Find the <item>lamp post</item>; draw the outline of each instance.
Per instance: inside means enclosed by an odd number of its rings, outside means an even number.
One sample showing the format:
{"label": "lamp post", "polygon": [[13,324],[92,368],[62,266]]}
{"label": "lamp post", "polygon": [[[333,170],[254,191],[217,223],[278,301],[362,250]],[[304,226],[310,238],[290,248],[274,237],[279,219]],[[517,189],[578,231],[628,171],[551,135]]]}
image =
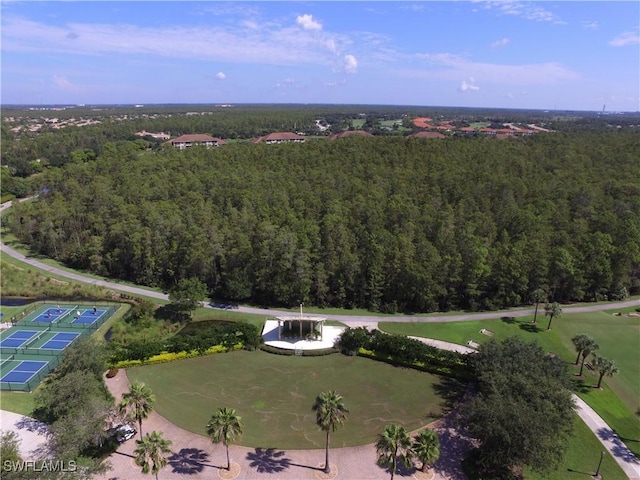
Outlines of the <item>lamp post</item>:
{"label": "lamp post", "polygon": [[594,475],[594,478],[600,478],[599,473],[599,472],[602,462],[603,459],[606,454],[606,452],[605,451],[601,451],[601,455],[599,461],[597,469]]}

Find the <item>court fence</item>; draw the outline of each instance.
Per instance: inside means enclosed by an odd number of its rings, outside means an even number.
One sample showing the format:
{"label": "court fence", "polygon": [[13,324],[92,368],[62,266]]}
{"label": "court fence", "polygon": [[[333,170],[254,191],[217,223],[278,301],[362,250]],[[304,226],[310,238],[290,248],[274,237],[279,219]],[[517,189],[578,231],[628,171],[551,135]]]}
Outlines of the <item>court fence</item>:
{"label": "court fence", "polygon": [[[40,371],[26,382],[22,383],[18,382],[1,382],[1,389],[4,391],[16,391],[29,392],[33,391],[48,374],[60,363],[61,358],[60,356],[56,356],[49,360],[47,366]],[[29,355],[33,354],[30,350]]]}

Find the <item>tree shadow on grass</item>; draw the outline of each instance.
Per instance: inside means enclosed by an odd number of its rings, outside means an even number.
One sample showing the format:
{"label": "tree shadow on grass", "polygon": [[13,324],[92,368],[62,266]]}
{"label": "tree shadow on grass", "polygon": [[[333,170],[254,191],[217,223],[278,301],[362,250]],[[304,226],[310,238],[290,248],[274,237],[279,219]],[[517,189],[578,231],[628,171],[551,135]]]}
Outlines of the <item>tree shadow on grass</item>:
{"label": "tree shadow on grass", "polygon": [[440,405],[441,405],[445,413],[450,411],[458,405],[468,389],[468,383],[454,378],[444,376],[440,376],[438,382],[433,384],[433,388],[437,395],[443,400]]}
{"label": "tree shadow on grass", "polygon": [[593,475],[593,472],[583,472],[579,470],[575,470],[572,468],[567,468],[567,472],[576,473],[580,473],[584,475],[589,475],[589,476]]}
{"label": "tree shadow on grass", "polygon": [[169,457],[168,460],[169,465],[171,465],[173,473],[192,475],[202,472],[206,466],[220,469],[224,467],[208,464],[207,462],[209,457],[208,453],[200,449],[194,448],[184,448]]}
{"label": "tree shadow on grass", "polygon": [[513,324],[517,323],[516,319],[517,318],[508,316],[504,316],[502,317],[501,318],[502,322],[509,324]]}
{"label": "tree shadow on grass", "polygon": [[536,325],[538,324],[526,323],[521,323],[519,326],[520,329],[530,333],[538,333],[543,331],[544,330],[540,328]]}
{"label": "tree shadow on grass", "polygon": [[577,393],[582,393],[584,394],[589,392],[592,390],[592,386],[585,383],[584,378],[578,377],[577,376],[571,378],[572,388],[573,391]]}

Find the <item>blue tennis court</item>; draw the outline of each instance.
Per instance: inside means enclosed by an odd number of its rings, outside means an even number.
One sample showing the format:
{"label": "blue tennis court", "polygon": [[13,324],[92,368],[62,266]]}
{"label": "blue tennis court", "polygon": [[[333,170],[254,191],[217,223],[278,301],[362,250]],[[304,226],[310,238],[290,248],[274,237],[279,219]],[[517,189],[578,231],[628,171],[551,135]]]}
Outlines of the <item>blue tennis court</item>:
{"label": "blue tennis court", "polygon": [[0,378],[0,382],[26,383],[39,372],[45,368],[48,364],[48,361],[41,361],[23,360],[11,370]]}
{"label": "blue tennis court", "polygon": [[50,323],[55,322],[62,317],[64,317],[67,312],[70,310],[66,308],[49,308],[42,313],[41,313],[31,321],[35,322]]}
{"label": "blue tennis court", "polygon": [[97,309],[90,309],[76,312],[76,316],[72,322],[72,324],[79,324],[87,326],[87,325],[91,325],[99,321],[99,319],[108,311],[105,309]]}
{"label": "blue tennis court", "polygon": [[40,331],[22,330],[17,330],[7,337],[0,342],[0,348],[4,347],[9,348],[19,348],[30,341],[34,337],[40,333]]}
{"label": "blue tennis court", "polygon": [[59,350],[63,350],[75,340],[80,334],[78,333],[58,332],[50,339],[39,348],[42,349]]}

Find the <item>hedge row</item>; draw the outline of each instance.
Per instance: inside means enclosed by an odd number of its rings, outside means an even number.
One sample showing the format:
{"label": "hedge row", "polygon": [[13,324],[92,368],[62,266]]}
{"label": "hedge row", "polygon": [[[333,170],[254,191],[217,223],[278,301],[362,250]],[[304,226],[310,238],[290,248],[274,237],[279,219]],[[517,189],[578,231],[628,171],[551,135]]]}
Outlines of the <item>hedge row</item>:
{"label": "hedge row", "polygon": [[126,368],[136,366],[156,364],[161,363],[165,363],[188,358],[192,358],[200,356],[227,352],[231,350],[239,350],[243,348],[243,344],[237,344],[230,349],[223,345],[216,345],[209,348],[203,352],[196,350],[177,352],[165,352],[153,356],[145,360],[125,360],[117,362],[114,366],[114,368]]}
{"label": "hedge row", "polygon": [[357,354],[396,365],[408,367],[439,374],[469,379],[471,374],[468,365],[468,356],[457,352],[442,350],[405,336],[385,333],[377,330],[370,332],[363,327],[345,329],[340,338],[339,345],[346,354]]}
{"label": "hedge row", "polygon": [[395,366],[415,369],[428,373],[468,380],[472,379],[474,377],[467,368],[457,367],[459,368],[446,367],[441,365],[427,364],[420,362],[413,362],[409,363],[400,361],[390,356],[385,356],[377,354],[375,352],[361,348],[358,350],[357,355],[386,363]]}

